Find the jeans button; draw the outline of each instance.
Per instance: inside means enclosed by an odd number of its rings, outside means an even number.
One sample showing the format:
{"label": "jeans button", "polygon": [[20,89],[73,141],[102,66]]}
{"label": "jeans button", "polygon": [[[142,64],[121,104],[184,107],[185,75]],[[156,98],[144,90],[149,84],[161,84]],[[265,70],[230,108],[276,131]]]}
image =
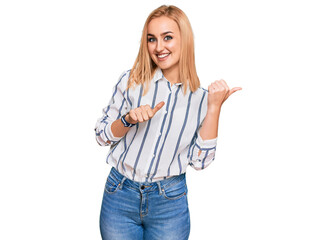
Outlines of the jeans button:
{"label": "jeans button", "polygon": [[145,186],[142,185],[141,188],[142,190],[145,189]]}

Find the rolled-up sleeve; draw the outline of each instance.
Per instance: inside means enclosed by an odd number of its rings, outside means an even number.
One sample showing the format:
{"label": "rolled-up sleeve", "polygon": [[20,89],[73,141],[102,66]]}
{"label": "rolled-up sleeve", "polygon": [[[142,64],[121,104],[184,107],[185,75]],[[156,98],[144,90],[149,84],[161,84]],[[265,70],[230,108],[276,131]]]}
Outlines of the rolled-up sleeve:
{"label": "rolled-up sleeve", "polygon": [[202,125],[202,123],[197,130],[197,131],[194,138],[193,139],[191,147],[191,153],[189,161],[189,165],[193,167],[193,168],[197,170],[201,170],[207,167],[212,163],[215,158],[215,155],[217,143],[217,138],[203,140],[200,134],[200,129]]}
{"label": "rolled-up sleeve", "polygon": [[113,89],[113,93],[108,105],[102,110],[103,115],[98,119],[96,123],[95,129],[96,140],[100,146],[105,146],[114,145],[118,143],[123,137],[115,137],[111,131],[111,127],[112,123],[130,110],[130,105],[126,98],[126,92],[125,90],[127,86],[127,82],[129,74],[129,71],[124,71],[119,78],[119,80]]}

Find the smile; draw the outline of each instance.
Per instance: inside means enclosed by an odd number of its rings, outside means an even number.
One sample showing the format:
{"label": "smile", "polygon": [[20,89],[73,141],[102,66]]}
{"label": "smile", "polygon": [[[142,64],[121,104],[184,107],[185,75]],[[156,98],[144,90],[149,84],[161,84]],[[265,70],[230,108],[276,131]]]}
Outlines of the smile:
{"label": "smile", "polygon": [[167,53],[158,55],[157,56],[159,60],[164,60],[168,58],[166,57],[168,57],[170,53]]}

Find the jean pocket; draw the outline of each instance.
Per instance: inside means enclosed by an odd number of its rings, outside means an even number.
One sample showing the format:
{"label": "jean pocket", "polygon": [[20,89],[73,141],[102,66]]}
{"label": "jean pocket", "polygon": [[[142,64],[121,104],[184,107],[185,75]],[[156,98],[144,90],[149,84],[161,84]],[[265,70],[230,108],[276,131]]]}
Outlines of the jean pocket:
{"label": "jean pocket", "polygon": [[185,180],[182,180],[174,184],[167,186],[162,186],[162,193],[165,198],[171,200],[175,200],[187,195],[188,191],[187,187],[186,182]]}
{"label": "jean pocket", "polygon": [[105,191],[110,194],[117,192],[118,188],[119,190],[120,182],[110,173],[107,178],[105,186]]}

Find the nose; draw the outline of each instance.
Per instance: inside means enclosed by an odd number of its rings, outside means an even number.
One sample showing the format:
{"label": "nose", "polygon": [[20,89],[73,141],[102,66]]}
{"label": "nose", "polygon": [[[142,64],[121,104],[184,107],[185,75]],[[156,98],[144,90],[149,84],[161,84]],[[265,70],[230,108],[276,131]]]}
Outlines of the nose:
{"label": "nose", "polygon": [[154,49],[158,52],[161,52],[164,48],[164,44],[162,40],[158,40],[156,45],[156,49]]}

